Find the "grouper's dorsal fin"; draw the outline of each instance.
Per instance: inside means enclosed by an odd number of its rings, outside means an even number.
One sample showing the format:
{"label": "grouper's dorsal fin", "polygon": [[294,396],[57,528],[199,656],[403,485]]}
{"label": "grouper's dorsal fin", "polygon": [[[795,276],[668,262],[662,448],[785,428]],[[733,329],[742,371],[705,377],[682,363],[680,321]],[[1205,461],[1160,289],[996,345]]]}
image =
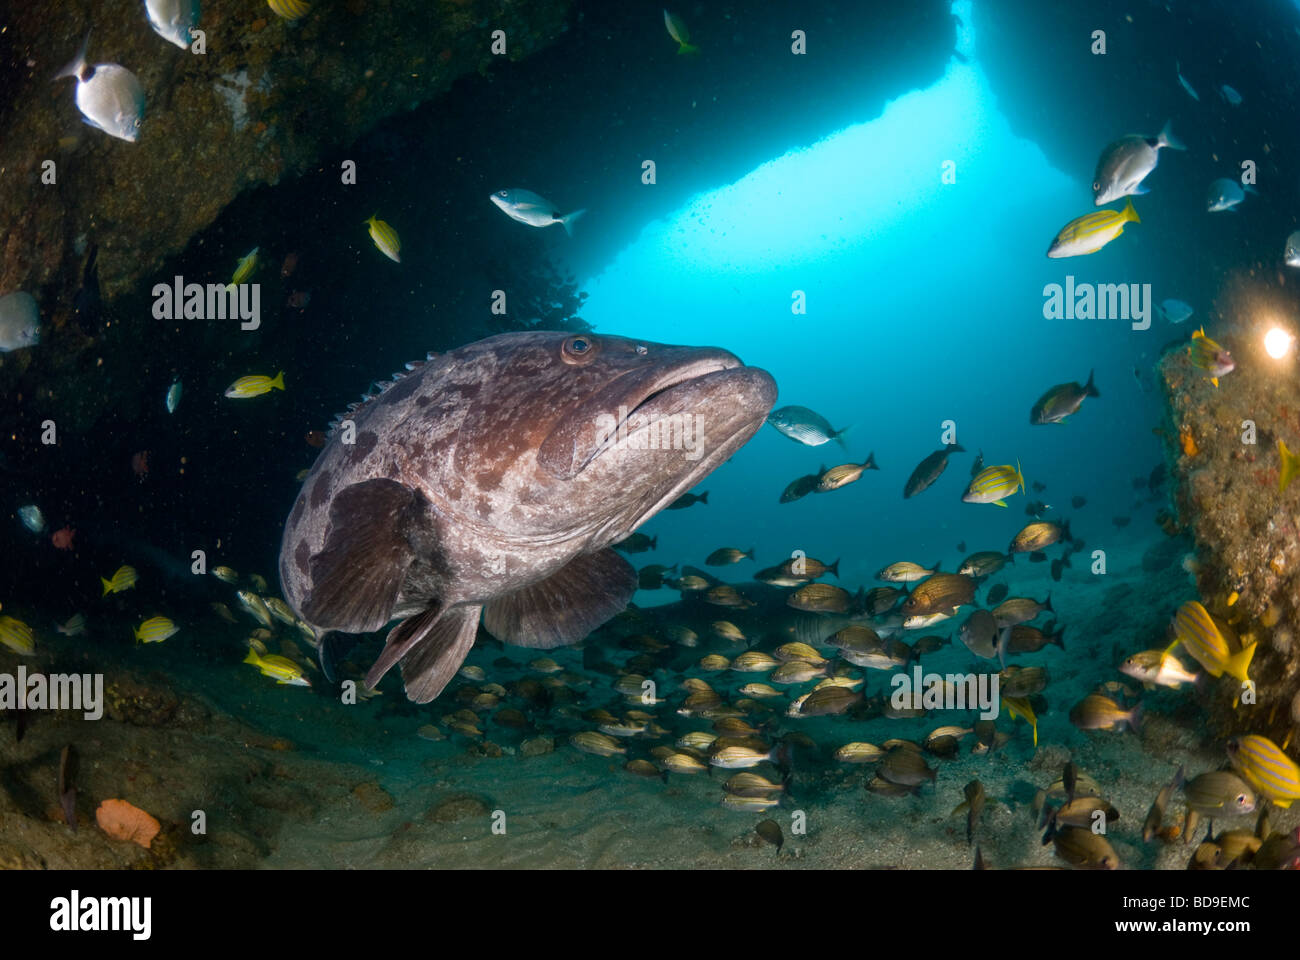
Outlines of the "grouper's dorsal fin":
{"label": "grouper's dorsal fin", "polygon": [[311,592],[304,602],[302,612],[309,621],[326,628],[352,633],[369,632],[381,628],[391,618],[406,572],[415,555],[407,534],[424,523],[422,500],[414,491],[389,479],[372,479],[346,487],[335,496],[330,504],[329,531],[322,550],[310,559]]}
{"label": "grouper's dorsal fin", "polygon": [[498,640],[519,646],[546,649],[576,642],[626,608],[638,585],[638,573],[625,559],[609,547],[596,553],[580,555],[544,580],[490,601],[484,608],[484,627]]}
{"label": "grouper's dorsal fin", "polygon": [[326,432],[327,439],[331,438],[339,429],[343,421],[350,418],[367,403],[383,395],[388,389],[411,373],[437,357],[437,353],[429,352],[426,356],[425,360],[408,362],[404,366],[404,370],[394,373],[390,381],[376,381],[368,391],[362,394],[361,399],[350,404],[344,412],[336,415],[329,424]]}

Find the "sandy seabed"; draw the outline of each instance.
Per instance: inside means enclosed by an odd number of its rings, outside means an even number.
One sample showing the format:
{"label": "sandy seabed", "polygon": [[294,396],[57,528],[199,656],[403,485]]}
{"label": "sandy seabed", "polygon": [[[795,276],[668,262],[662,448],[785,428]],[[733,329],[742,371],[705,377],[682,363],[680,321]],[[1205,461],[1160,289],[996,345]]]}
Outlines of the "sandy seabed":
{"label": "sandy seabed", "polygon": [[[1143,732],[1079,732],[1068,721],[1069,707],[1100,683],[1127,679],[1114,668],[1126,653],[1163,645],[1165,626],[1177,604],[1196,594],[1174,542],[1135,535],[1110,552],[1104,577],[1076,567],[1054,584],[1044,564],[1010,566],[992,579],[1008,581],[1014,595],[1052,598],[1067,644],[1014,658],[1019,665],[1044,665],[1052,676],[1036,749],[1028,725],[1003,716],[996,722],[1012,739],[992,754],[971,755],[969,737],[955,759],[927,758],[939,774],[915,796],[891,798],[864,791],[875,766],[837,763],[833,749],[853,740],[919,739],[940,723],[969,723],[972,714],[935,713],[925,719],[774,718],[774,732],[804,731],[819,750],[798,752],[787,799],[765,814],[723,808],[722,783],[735,771],[649,780],[624,771],[623,763],[668,740],[627,739],[628,755],[604,758],[578,752],[567,741],[587,708],[624,709],[608,675],[592,674],[573,702],[527,732],[480,722],[489,745],[454,732],[435,742],[416,733],[458,707],[452,689],[426,708],[405,703],[394,677],[379,697],[348,707],[318,690],[280,687],[239,662],[240,637],[248,630],[215,621],[188,628],[164,645],[126,647],[89,635],[71,639],[38,630],[38,654],[23,660],[29,671],[103,670],[114,706],[97,722],[67,712],[34,714],[20,743],[13,710],[0,725],[0,866],[40,868],[585,868],[853,868],[970,869],[974,847],[967,844],[962,787],[978,777],[989,798],[975,837],[991,867],[1064,865],[1042,841],[1032,808],[1035,792],[1058,778],[1067,759],[1094,778],[1120,814],[1107,833],[1125,869],[1184,869],[1195,845],[1140,839],[1150,801],[1182,763],[1190,776],[1224,764],[1223,744],[1208,740],[1197,692],[1190,688],[1143,692]],[[95,826],[95,807],[111,796],[127,800],[156,816],[165,828],[149,850],[108,837]],[[489,681],[511,686],[537,652],[502,647],[471,654]],[[77,748],[78,831],[64,824],[56,790],[60,751],[69,742]],[[709,729],[709,720],[678,717],[676,676],[660,687],[668,702],[651,708],[674,733]],[[924,659],[927,671],[954,672],[976,668],[975,658],[958,644]],[[786,833],[780,853],[755,835],[755,824],[770,816]],[[727,693],[761,675],[693,672]],[[554,738],[555,751],[524,757],[518,745],[540,735]],[[1295,829],[1300,810],[1272,810],[1274,830]],[[573,672],[581,672],[581,652],[563,649],[550,655]],[[868,694],[888,692],[888,673],[866,670]],[[1254,815],[1220,821],[1215,827],[1254,828]],[[14,672],[20,658],[0,648],[0,671]],[[1178,823],[1185,808],[1175,794],[1165,824]],[[195,811],[203,811],[207,832],[194,834]],[[515,669],[492,666],[502,654],[521,665]]]}

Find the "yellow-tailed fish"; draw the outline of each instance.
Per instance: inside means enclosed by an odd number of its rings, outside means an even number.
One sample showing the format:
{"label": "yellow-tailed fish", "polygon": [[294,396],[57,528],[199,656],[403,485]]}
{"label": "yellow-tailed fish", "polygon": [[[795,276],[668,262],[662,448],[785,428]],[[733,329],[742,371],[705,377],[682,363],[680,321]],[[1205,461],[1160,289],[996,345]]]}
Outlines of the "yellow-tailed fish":
{"label": "yellow-tailed fish", "polygon": [[24,622],[8,615],[0,615],[0,644],[21,655],[30,655],[35,652],[33,629]]}
{"label": "yellow-tailed fish", "polygon": [[1037,719],[1028,698],[1004,697],[1001,702],[1013,720],[1021,716],[1031,725],[1033,733],[1033,741],[1035,748],[1037,744]]}
{"label": "yellow-tailed fish", "polygon": [[177,633],[179,629],[169,618],[162,616],[157,616],[144,621],[139,627],[134,630],[134,636],[137,642],[148,643],[161,643]]}
{"label": "yellow-tailed fish", "polygon": [[239,260],[228,289],[243,283],[249,278],[256,268],[260,248],[256,247]]}
{"label": "yellow-tailed fish", "polygon": [[1199,601],[1188,601],[1179,607],[1174,618],[1175,641],[1169,648],[1170,652],[1180,643],[1187,652],[1201,664],[1210,675],[1217,678],[1225,673],[1243,682],[1248,681],[1248,669],[1257,645],[1252,644],[1235,653],[1231,652],[1227,641],[1207,610]]}
{"label": "yellow-tailed fish", "polygon": [[1234,766],[1256,790],[1282,808],[1289,808],[1293,801],[1300,799],[1300,766],[1283,752],[1271,739],[1258,735],[1245,735],[1228,740],[1227,751]]}
{"label": "yellow-tailed fish", "polygon": [[1124,225],[1129,222],[1141,223],[1130,198],[1122,210],[1100,210],[1074,219],[1061,229],[1047,251],[1048,258],[1065,258],[1095,253],[1123,233]]}
{"label": "yellow-tailed fish", "polygon": [[311,5],[303,0],[268,0],[268,5],[272,11],[280,17],[287,20],[297,20],[305,16],[310,10]]}
{"label": "yellow-tailed fish", "polygon": [[1003,507],[1007,506],[1004,498],[1024,489],[1025,483],[1018,460],[1014,468],[1010,465],[998,465],[986,467],[973,477],[966,492],[962,498],[964,502],[975,503],[991,503]]}
{"label": "yellow-tailed fish", "polygon": [[373,215],[365,222],[368,226],[370,236],[376,247],[385,255],[395,262],[400,263],[400,255],[401,243],[397,232],[386,222]]}
{"label": "yellow-tailed fish", "polygon": [[113,575],[111,579],[100,578],[103,589],[102,596],[106,596],[110,593],[117,593],[134,587],[138,579],[137,571],[129,565],[122,565]]}
{"label": "yellow-tailed fish", "polygon": [[678,55],[684,55],[695,54],[699,53],[699,48],[689,43],[690,36],[688,28],[682,19],[676,14],[664,9],[664,19],[666,28],[671,38],[679,44]]}
{"label": "yellow-tailed fish", "polygon": [[261,655],[251,647],[243,662],[257,667],[264,676],[273,677],[279,684],[311,687],[310,682],[300,667],[292,661],[282,656],[272,654]]}
{"label": "yellow-tailed fish", "polygon": [[1288,449],[1283,441],[1278,439],[1278,448],[1280,459],[1279,492],[1284,492],[1300,469],[1300,459]]}
{"label": "yellow-tailed fish", "polygon": [[1139,680],[1149,688],[1160,686],[1175,688],[1186,682],[1201,685],[1202,675],[1188,671],[1178,658],[1164,650],[1154,649],[1136,653],[1128,657],[1119,667],[1120,672]]}
{"label": "yellow-tailed fish", "polygon": [[285,390],[283,371],[279,371],[274,378],[263,375],[253,375],[242,377],[229,386],[224,393],[226,398],[244,399],[251,398],[265,394],[274,389]]}
{"label": "yellow-tailed fish", "polygon": [[1230,353],[1215,341],[1206,336],[1202,327],[1193,334],[1188,350],[1192,364],[1207,373],[1211,382],[1217,387],[1219,383],[1219,378],[1235,370],[1235,363]]}

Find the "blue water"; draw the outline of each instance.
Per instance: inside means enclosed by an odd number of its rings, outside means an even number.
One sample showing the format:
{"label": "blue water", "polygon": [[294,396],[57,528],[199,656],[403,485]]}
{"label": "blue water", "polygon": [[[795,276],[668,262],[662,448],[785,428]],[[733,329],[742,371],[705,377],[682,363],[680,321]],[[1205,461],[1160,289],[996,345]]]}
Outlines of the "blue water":
{"label": "blue water", "polygon": [[[582,315],[601,331],[670,342],[720,344],[775,375],[783,404],[811,406],[847,432],[847,453],[833,444],[803,448],[768,428],[699,488],[710,490],[709,507],[656,516],[644,529],[659,536],[661,554],[698,561],[723,541],[773,559],[798,548],[827,561],[844,556],[843,574],[860,580],[894,559],[954,564],[960,540],[971,550],[1003,547],[1024,520],[1024,503],[1041,499],[1069,517],[1071,495],[1086,494],[1089,523],[1075,524],[1075,532],[1093,541],[1115,536],[1110,517],[1132,512],[1132,477],[1146,476],[1163,455],[1151,429],[1160,421],[1159,398],[1133,375],[1174,332],[1158,318],[1143,332],[1123,320],[1046,320],[1043,287],[1073,275],[1079,283],[1153,282],[1140,224],[1096,255],[1062,262],[1044,258],[1047,242],[1065,222],[1093,209],[1090,188],[1053,168],[1036,146],[1011,132],[979,67],[954,60],[939,83],[889,102],[882,114],[765,164],[742,179],[698,196],[668,219],[652,223],[586,286],[591,295]],[[960,502],[974,457],[982,449],[986,465],[1021,462],[1026,480],[1046,483],[1047,491],[1011,499],[1008,509]],[[871,451],[882,469],[839,491],[778,506],[776,499],[789,481],[826,465],[864,459]],[[1101,399],[1091,400],[1067,424],[1030,426],[1029,409],[1053,384],[1085,380],[1094,367]],[[904,503],[902,486],[914,465],[937,447],[948,419],[967,454],[955,454],[937,484]],[[796,290],[806,295],[806,314],[791,311]],[[945,163],[955,164],[955,183],[943,183]]]}

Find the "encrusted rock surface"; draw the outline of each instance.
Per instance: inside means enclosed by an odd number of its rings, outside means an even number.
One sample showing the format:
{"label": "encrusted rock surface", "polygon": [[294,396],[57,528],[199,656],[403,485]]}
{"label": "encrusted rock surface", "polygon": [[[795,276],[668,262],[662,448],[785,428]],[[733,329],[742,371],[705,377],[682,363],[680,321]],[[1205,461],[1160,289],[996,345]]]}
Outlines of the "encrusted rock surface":
{"label": "encrusted rock surface", "polygon": [[1196,582],[1205,607],[1226,622],[1242,644],[1259,643],[1248,673],[1256,687],[1256,704],[1235,703],[1240,690],[1233,681],[1215,684],[1211,722],[1219,733],[1242,732],[1266,734],[1279,743],[1289,740],[1300,717],[1300,648],[1295,639],[1300,628],[1300,482],[1279,491],[1279,439],[1291,449],[1300,449],[1300,384],[1292,359],[1273,361],[1255,344],[1239,335],[1216,338],[1232,352],[1238,366],[1215,387],[1191,362],[1186,347],[1170,350],[1159,364],[1171,418],[1163,429],[1172,460],[1178,514],[1197,544]]}
{"label": "encrusted rock surface", "polygon": [[[0,17],[0,85],[6,92],[0,107],[0,216],[0,291],[23,289],[38,297],[46,330],[66,320],[85,247],[96,242],[105,297],[118,294],[179,250],[242,190],[305,169],[327,149],[353,142],[382,119],[445,93],[459,75],[490,69],[492,31],[506,31],[506,58],[524,58],[561,33],[570,0],[433,0],[413,5],[360,0],[316,5],[305,18],[290,23],[277,17],[263,0],[204,0],[201,22],[207,52],[201,55],[171,45],[150,29],[140,0],[102,0],[93,24],[81,22],[68,4],[20,3]],[[89,62],[115,62],[134,72],[146,90],[147,104],[139,142],[127,143],[83,124],[75,103],[75,80],[49,81],[75,54],[90,27]],[[45,160],[55,161],[56,184],[41,183]]]}

